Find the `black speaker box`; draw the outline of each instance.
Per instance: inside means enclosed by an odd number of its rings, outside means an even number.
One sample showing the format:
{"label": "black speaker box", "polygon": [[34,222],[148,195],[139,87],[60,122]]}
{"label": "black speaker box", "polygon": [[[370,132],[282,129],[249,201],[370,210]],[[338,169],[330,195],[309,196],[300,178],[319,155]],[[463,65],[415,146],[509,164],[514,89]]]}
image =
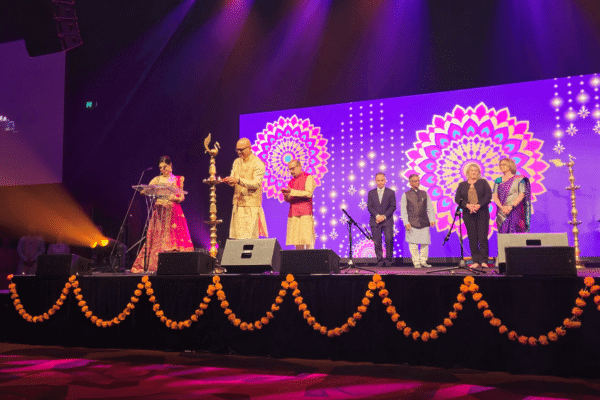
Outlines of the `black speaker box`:
{"label": "black speaker box", "polygon": [[506,275],[539,275],[562,276],[576,276],[575,251],[574,247],[562,246],[540,246],[538,247],[509,247],[505,248],[506,254]]}
{"label": "black speaker box", "polygon": [[65,255],[40,255],[37,261],[36,276],[41,277],[67,277],[73,275],[86,275],[90,274],[90,266],[93,262],[89,259],[72,254],[67,254]]}
{"label": "black speaker box", "polygon": [[228,239],[226,243],[221,262],[221,266],[225,268],[228,273],[236,273],[240,274],[253,273],[262,273],[268,271],[274,271],[279,272],[281,263],[281,247],[276,239]]}
{"label": "black speaker box", "polygon": [[294,274],[335,274],[339,273],[339,269],[340,257],[333,251],[329,249],[314,249],[309,250],[289,250],[281,251],[281,265],[280,274],[284,275],[289,273]]}
{"label": "black speaker box", "polygon": [[206,253],[192,251],[194,252],[163,252],[158,255],[157,275],[188,275],[211,274],[215,266],[215,259]]}

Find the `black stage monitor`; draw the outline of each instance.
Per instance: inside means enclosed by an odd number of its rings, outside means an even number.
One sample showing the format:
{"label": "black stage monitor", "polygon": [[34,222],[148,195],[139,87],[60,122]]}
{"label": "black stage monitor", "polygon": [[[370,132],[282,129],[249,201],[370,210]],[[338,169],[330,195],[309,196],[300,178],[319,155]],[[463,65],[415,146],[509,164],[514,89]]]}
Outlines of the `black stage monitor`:
{"label": "black stage monitor", "polygon": [[191,251],[193,252],[163,252],[158,255],[157,275],[188,275],[211,274],[215,265],[215,259],[203,252]]}
{"label": "black stage monitor", "polygon": [[90,266],[93,262],[89,259],[72,254],[62,254],[60,255],[40,255],[37,261],[36,276],[41,277],[67,277],[73,275],[86,275],[90,274]]}
{"label": "black stage monitor", "polygon": [[284,275],[289,273],[294,274],[337,274],[340,270],[339,268],[340,258],[335,252],[329,249],[313,249],[309,250],[286,250],[281,252],[281,267],[280,274]]}
{"label": "black stage monitor", "polygon": [[574,247],[564,246],[542,246],[538,247],[506,247],[506,275],[538,275],[561,276],[576,276],[575,251]]}
{"label": "black stage monitor", "polygon": [[281,255],[280,257],[281,247],[276,239],[228,239],[226,243],[221,262],[221,266],[226,269],[228,273],[248,274],[249,273],[262,273],[268,271],[274,271],[279,272],[281,263]]}

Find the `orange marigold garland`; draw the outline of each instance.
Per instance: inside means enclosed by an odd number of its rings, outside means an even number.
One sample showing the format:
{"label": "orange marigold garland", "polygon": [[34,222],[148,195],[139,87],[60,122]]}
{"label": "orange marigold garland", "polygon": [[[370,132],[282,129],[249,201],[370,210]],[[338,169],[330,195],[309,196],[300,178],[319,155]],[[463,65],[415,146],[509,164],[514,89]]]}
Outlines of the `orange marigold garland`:
{"label": "orange marigold garland", "polygon": [[16,284],[12,282],[13,275],[12,273],[6,277],[11,281],[8,287],[15,309],[24,320],[34,323],[43,322],[47,320],[59,310],[62,306],[66,297],[70,292],[73,287],[77,288],[78,284],[74,286],[72,282],[76,282],[76,276],[71,276],[61,291],[61,294],[52,307],[48,311],[36,316],[29,315],[25,309],[20,300],[17,290]]}
{"label": "orange marigold garland", "polygon": [[[581,321],[577,318],[582,315],[583,309],[586,305],[585,299],[596,293],[600,290],[600,286],[596,285],[593,277],[585,277],[584,282],[585,288],[578,291],[579,297],[575,301],[576,306],[572,310],[572,317],[563,320],[563,325],[550,332],[546,335],[541,335],[537,338],[533,337],[519,336],[514,330],[508,333],[508,338],[513,341],[518,341],[520,344],[534,346],[538,344],[547,345],[551,342],[556,342],[560,336],[566,335],[566,329],[578,328],[581,327]],[[483,310],[483,315],[486,319],[490,319],[489,323],[494,326],[499,328],[499,333],[503,334],[509,331],[507,327],[503,325],[500,319],[495,317],[487,302],[482,299],[482,294],[478,292],[479,288],[474,282],[473,277],[465,277],[465,284],[461,286],[461,294],[467,292],[466,287],[472,294],[473,300],[477,302],[478,309]],[[600,311],[600,295],[596,295],[593,299],[597,307]],[[458,300],[460,301],[460,294]]]}

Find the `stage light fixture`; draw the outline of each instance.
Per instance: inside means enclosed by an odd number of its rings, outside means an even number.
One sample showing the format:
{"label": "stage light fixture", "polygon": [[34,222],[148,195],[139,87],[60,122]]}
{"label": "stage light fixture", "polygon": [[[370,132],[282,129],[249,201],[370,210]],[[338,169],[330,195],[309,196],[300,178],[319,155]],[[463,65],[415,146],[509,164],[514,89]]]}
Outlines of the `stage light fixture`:
{"label": "stage light fixture", "polygon": [[89,246],[93,249],[96,248],[98,246],[98,242],[94,242]]}

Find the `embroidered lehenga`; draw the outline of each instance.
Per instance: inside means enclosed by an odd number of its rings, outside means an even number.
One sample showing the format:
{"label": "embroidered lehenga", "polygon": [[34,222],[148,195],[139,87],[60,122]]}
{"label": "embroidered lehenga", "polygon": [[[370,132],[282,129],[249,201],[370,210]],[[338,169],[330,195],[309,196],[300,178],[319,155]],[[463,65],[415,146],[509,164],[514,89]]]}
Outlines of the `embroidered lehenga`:
{"label": "embroidered lehenga", "polygon": [[[146,251],[149,247],[148,256],[146,261],[148,266],[147,271],[156,271],[158,263],[158,254],[162,252],[173,251],[193,251],[193,245],[191,241],[187,223],[180,204],[178,202],[164,199],[160,199],[155,202],[149,224],[145,244],[136,259],[131,270],[132,272],[137,273],[144,272],[144,259],[146,255]],[[174,180],[170,183],[179,189],[183,190],[183,185],[184,177],[180,176],[173,176]],[[156,177],[149,184],[154,184],[162,183]]]}
{"label": "embroidered lehenga", "polygon": [[511,211],[508,215],[504,214],[499,207],[497,211],[496,218],[498,233],[521,233],[528,232],[530,228],[531,206],[531,186],[528,178],[520,175],[515,175],[503,183],[501,178],[496,178],[494,186],[494,191],[503,205],[512,205],[515,199],[522,193],[524,193],[524,199],[515,207]]}

